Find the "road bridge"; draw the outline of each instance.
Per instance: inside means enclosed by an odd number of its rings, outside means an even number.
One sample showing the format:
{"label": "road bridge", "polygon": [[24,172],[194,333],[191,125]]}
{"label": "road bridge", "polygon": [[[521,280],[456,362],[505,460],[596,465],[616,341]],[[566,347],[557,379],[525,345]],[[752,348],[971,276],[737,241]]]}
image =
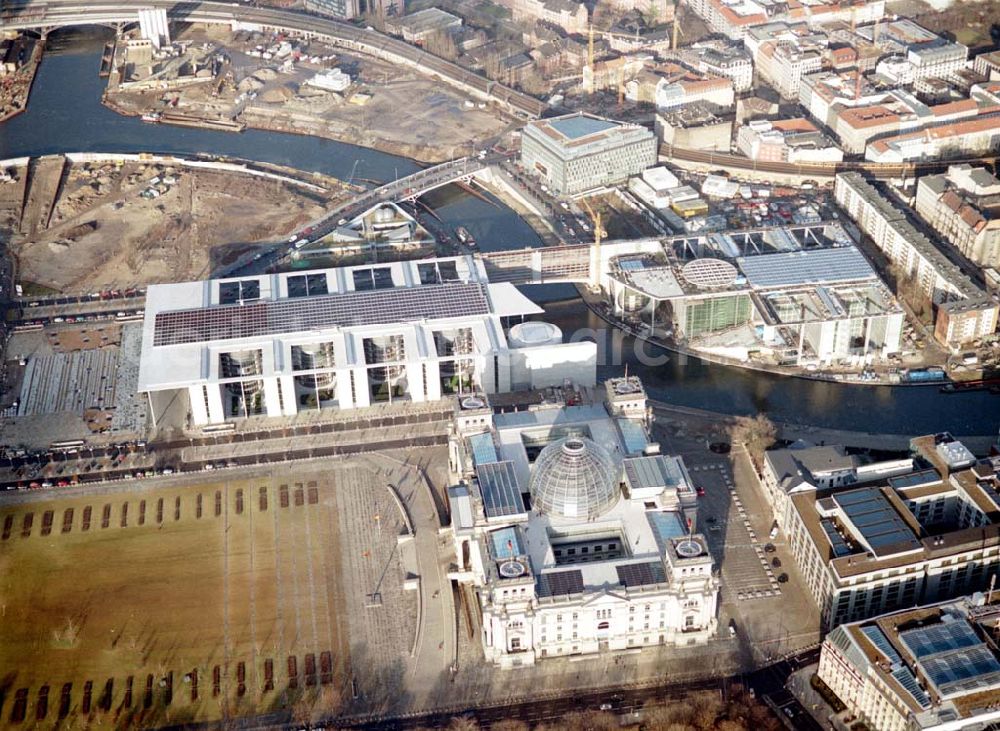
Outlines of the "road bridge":
{"label": "road bridge", "polygon": [[121,0],[117,2],[78,0],[14,0],[4,3],[0,13],[0,27],[6,30],[39,30],[46,32],[55,28],[76,25],[108,25],[116,27],[137,21],[139,8],[164,8],[172,20],[178,21],[225,24],[233,28],[280,32],[313,39],[372,56],[391,63],[404,65],[438,78],[475,98],[495,103],[505,110],[523,118],[537,118],[547,106],[544,102],[483,77],[407,43],[375,31],[297,10],[252,7],[222,2],[174,2],[170,0]]}

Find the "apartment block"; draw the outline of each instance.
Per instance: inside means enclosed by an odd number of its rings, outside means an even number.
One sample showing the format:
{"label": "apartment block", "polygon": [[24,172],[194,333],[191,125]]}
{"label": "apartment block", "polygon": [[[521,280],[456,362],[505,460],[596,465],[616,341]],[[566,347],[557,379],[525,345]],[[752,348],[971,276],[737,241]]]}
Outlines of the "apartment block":
{"label": "apartment block", "polygon": [[964,164],[949,167],[947,174],[925,176],[917,182],[916,209],[918,214],[969,260],[983,267],[1000,268],[1000,180],[985,168]]}

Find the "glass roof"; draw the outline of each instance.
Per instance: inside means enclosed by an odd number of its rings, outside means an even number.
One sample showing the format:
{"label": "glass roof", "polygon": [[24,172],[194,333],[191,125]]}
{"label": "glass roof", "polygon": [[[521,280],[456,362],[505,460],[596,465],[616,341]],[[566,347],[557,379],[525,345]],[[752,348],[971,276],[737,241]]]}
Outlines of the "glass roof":
{"label": "glass roof", "polygon": [[530,488],[534,507],[551,516],[587,520],[597,518],[617,503],[620,496],[619,482],[621,467],[617,460],[606,450],[586,437],[572,436],[555,441],[543,449],[536,460]]}
{"label": "glass roof", "polygon": [[609,130],[618,126],[614,122],[582,115],[548,121],[548,125],[570,140],[575,140]]}

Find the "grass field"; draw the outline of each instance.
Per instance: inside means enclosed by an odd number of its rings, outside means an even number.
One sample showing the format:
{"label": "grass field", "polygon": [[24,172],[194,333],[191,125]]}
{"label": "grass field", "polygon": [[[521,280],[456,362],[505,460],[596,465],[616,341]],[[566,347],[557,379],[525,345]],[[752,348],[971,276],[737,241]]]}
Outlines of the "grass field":
{"label": "grass field", "polygon": [[337,496],[328,474],[316,474],[229,481],[86,498],[65,498],[0,509],[0,727],[145,727],[280,711],[304,720],[313,706],[335,711],[348,686],[348,633],[343,617]]}

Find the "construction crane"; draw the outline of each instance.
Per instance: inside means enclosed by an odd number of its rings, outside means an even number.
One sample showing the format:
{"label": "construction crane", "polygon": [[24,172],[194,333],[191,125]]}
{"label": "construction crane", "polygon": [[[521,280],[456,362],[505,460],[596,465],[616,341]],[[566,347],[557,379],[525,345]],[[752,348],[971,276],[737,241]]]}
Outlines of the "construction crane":
{"label": "construction crane", "polygon": [[594,244],[599,250],[602,240],[606,233],[602,227],[602,216],[601,212],[595,212],[589,203],[585,198],[579,198],[580,202],[582,203],[593,223],[594,229]]}

